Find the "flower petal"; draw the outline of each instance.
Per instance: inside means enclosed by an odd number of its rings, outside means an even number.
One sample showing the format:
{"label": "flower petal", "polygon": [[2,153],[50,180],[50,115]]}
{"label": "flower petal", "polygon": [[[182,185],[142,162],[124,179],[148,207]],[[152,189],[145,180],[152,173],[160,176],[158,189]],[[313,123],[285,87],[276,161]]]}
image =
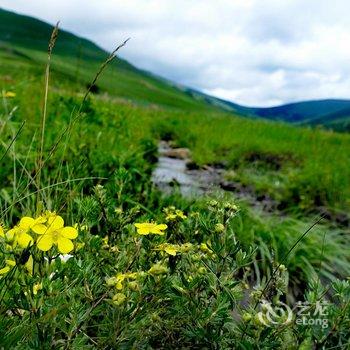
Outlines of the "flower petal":
{"label": "flower petal", "polygon": [[157,229],[154,229],[150,232],[153,234],[163,235],[166,233]]}
{"label": "flower petal", "polygon": [[144,228],[142,227],[137,229],[137,233],[141,235],[147,235],[151,232],[150,231],[148,228]]}
{"label": "flower petal", "polygon": [[5,268],[0,269],[0,275],[5,274],[9,272],[11,268],[8,266],[3,267]]}
{"label": "flower petal", "polygon": [[29,234],[25,233],[21,233],[18,237],[17,239],[17,243],[18,243],[20,247],[25,248],[33,244],[33,239]]}
{"label": "flower petal", "polygon": [[32,227],[32,231],[36,233],[37,234],[41,234],[39,235],[45,234],[48,230],[49,228],[42,224],[36,224]]}
{"label": "flower petal", "polygon": [[164,248],[164,251],[170,255],[175,256],[176,256],[177,252],[177,249],[176,248],[171,246],[168,246]]}
{"label": "flower petal", "polygon": [[77,238],[78,234],[78,230],[73,227],[67,226],[68,227],[64,227],[60,232],[62,236],[66,238],[73,239]]}
{"label": "flower petal", "polygon": [[60,237],[57,242],[58,244],[58,248],[59,252],[63,254],[67,254],[68,253],[74,249],[74,246],[70,239],[64,237]]}
{"label": "flower petal", "polygon": [[63,218],[57,215],[56,215],[48,218],[48,225],[50,229],[51,230],[55,230],[60,229],[64,227],[64,222]]}
{"label": "flower petal", "polygon": [[6,239],[9,241],[13,241],[16,233],[17,231],[17,229],[15,228],[11,229],[6,233]]}
{"label": "flower petal", "polygon": [[29,217],[24,217],[20,220],[19,225],[19,227],[23,229],[27,230],[34,224],[35,220],[33,218]]}
{"label": "flower petal", "polygon": [[9,259],[7,259],[5,260],[6,264],[7,265],[11,267],[14,267],[16,265],[16,261]]}
{"label": "flower petal", "polygon": [[165,224],[157,224],[159,225],[154,225],[154,227],[149,231],[154,234],[164,235],[165,233],[164,234],[163,230],[167,229],[167,225]]}
{"label": "flower petal", "polygon": [[41,236],[37,239],[37,245],[38,249],[42,251],[46,251],[50,250],[53,244],[53,239],[51,234],[45,234]]}
{"label": "flower petal", "polygon": [[121,305],[126,299],[126,298],[125,294],[121,293],[118,293],[114,295],[112,301],[113,299],[113,303],[117,306]]}

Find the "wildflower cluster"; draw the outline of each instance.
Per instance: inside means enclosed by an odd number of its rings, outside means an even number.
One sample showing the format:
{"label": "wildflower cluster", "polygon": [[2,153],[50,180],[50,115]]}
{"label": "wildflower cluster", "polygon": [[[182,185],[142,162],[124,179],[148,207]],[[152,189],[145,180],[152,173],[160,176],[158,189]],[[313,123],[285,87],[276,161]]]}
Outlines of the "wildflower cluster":
{"label": "wildflower cluster", "polygon": [[[56,245],[59,253],[64,254],[71,252],[74,248],[72,240],[78,237],[78,230],[74,227],[64,226],[64,221],[62,217],[53,212],[47,211],[45,213],[35,218],[31,217],[24,217],[13,227],[7,230],[1,225],[0,228],[0,239],[4,244],[5,254],[15,255],[23,251],[32,250],[27,252],[27,257],[23,263],[30,274],[33,269],[33,248],[36,248],[40,251],[47,252]],[[0,275],[8,273],[16,265],[16,261],[12,259],[5,259],[5,265],[0,270]]]}
{"label": "wildflower cluster", "polygon": [[169,206],[163,210],[166,216],[165,215],[165,220],[168,222],[172,222],[185,220],[187,217],[181,210],[177,209],[173,206]]}
{"label": "wildflower cluster", "polygon": [[202,252],[209,255],[213,254],[212,250],[208,247],[207,243],[195,244],[193,244],[189,242],[181,244],[177,244],[163,243],[158,245],[153,249],[157,251],[162,251],[172,256],[176,256],[178,254],[176,253]]}
{"label": "wildflower cluster", "polygon": [[138,272],[134,272],[118,273],[114,276],[107,279],[106,282],[107,286],[114,287],[117,291],[117,293],[113,295],[112,300],[114,305],[118,306],[122,304],[127,298],[126,294],[128,290],[133,291],[138,291],[140,287],[139,286],[139,281],[145,277],[147,273],[143,271]]}
{"label": "wildflower cluster", "polygon": [[51,249],[55,245],[60,253],[65,254],[71,252],[74,248],[72,240],[78,237],[78,232],[76,228],[68,226],[64,226],[64,222],[63,218],[55,213],[47,211],[46,213],[36,218],[28,217],[23,217],[18,224],[6,232],[2,228],[0,234],[12,249],[18,248],[23,249],[30,247],[35,243],[38,249],[45,252]]}
{"label": "wildflower cluster", "polygon": [[143,235],[155,234],[158,235],[163,235],[166,233],[164,232],[167,228],[167,225],[165,224],[161,224],[151,223],[145,222],[147,223],[136,223],[135,226],[137,229],[138,234]]}

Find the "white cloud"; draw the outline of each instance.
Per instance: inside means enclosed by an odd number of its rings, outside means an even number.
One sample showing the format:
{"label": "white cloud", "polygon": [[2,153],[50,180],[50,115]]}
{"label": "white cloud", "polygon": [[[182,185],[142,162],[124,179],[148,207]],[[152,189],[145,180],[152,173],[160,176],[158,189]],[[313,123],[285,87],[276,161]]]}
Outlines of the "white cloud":
{"label": "white cloud", "polygon": [[30,2],[26,0],[0,0],[0,6],[41,18],[53,23],[60,19],[62,27],[89,38],[109,50],[129,35],[132,39],[124,49],[121,55],[136,65],[175,81],[239,103],[257,106],[273,105],[297,100],[327,98],[350,98],[350,22],[348,18],[350,3],[346,0],[282,0],[175,0],[84,0],[36,0]]}

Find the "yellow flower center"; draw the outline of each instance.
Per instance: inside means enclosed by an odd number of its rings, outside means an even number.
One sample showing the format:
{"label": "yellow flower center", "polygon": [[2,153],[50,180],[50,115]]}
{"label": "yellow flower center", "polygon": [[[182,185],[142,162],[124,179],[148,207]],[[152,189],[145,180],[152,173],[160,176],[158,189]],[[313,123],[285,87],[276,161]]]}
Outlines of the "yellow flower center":
{"label": "yellow flower center", "polygon": [[54,242],[58,242],[56,241],[58,240],[60,236],[58,231],[53,231],[52,234],[52,238]]}

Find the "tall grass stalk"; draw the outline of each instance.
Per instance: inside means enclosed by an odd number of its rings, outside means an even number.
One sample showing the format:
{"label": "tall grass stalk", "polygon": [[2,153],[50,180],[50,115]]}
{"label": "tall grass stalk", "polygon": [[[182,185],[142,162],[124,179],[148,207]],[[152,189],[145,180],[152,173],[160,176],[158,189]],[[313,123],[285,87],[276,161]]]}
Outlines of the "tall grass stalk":
{"label": "tall grass stalk", "polygon": [[95,76],[85,93],[81,103],[77,111],[76,115],[68,125],[62,132],[59,136],[51,149],[47,158],[48,161],[55,152],[58,146],[62,140],[65,135],[71,131],[71,129],[75,124],[82,116],[82,109],[88,97],[91,92],[92,87],[96,84],[99,78],[109,63],[111,63],[116,56],[116,54],[120,49],[126,45],[126,44],[131,38],[127,38],[124,42],[114,49],[114,50],[101,65]]}
{"label": "tall grass stalk", "polygon": [[[45,130],[47,114],[47,106],[48,98],[49,84],[50,72],[51,58],[54,46],[55,46],[58,35],[58,30],[59,22],[57,22],[52,32],[49,43],[48,48],[48,54],[45,75],[45,81],[44,100],[42,117],[41,124],[41,128],[40,147],[38,155],[38,158],[36,174],[37,174],[36,179],[38,187],[40,188],[41,172],[43,165],[44,140],[45,138]],[[37,202],[39,202],[39,198],[37,198]]]}

